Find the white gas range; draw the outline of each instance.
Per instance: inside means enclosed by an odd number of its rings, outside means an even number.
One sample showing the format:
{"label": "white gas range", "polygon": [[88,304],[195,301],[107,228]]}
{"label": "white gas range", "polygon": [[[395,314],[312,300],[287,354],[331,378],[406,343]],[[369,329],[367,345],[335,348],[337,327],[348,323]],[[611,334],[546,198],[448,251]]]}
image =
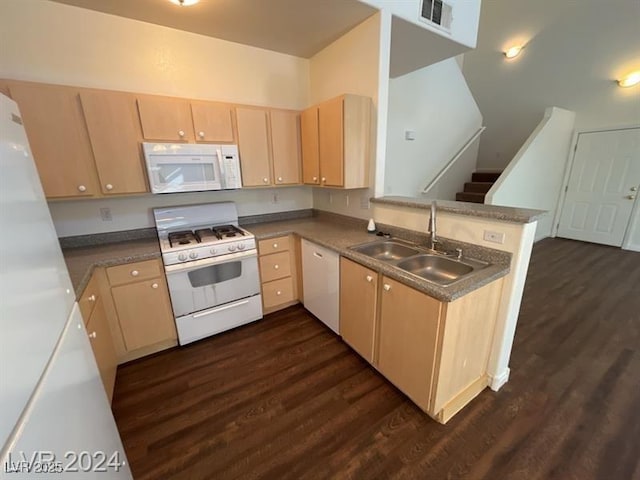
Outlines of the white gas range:
{"label": "white gas range", "polygon": [[160,208],[153,209],[180,344],[183,345],[262,318],[262,307],[255,236],[238,225],[237,211],[233,201],[207,204]]}

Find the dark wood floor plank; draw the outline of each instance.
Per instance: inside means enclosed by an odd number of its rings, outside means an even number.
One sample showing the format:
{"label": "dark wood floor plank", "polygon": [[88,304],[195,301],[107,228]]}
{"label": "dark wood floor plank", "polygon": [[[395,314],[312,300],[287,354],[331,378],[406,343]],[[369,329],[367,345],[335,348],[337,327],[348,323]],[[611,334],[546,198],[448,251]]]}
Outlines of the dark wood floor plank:
{"label": "dark wood floor plank", "polygon": [[559,239],[547,239],[534,245],[511,360],[511,381],[498,393],[485,390],[444,427],[431,420],[321,323],[298,305],[268,316],[260,321],[193,344],[124,365],[118,371],[113,408],[135,479],[149,479],[431,479],[640,479],[640,254],[604,246]]}

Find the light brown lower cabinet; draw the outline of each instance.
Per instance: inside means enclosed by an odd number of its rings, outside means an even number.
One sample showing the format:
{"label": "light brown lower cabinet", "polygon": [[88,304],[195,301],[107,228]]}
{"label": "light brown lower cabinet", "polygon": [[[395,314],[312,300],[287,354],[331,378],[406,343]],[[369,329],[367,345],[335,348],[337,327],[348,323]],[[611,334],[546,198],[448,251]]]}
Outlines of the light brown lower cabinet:
{"label": "light brown lower cabinet", "polygon": [[111,291],[112,309],[120,334],[119,364],[177,345],[177,334],[164,272],[160,258],[146,261],[121,265],[107,268],[106,273]]}
{"label": "light brown lower cabinet", "polygon": [[118,360],[110,327],[108,316],[105,309],[105,303],[109,294],[108,288],[104,288],[101,280],[104,273],[101,269],[96,269],[87,285],[78,302],[96,362],[109,402],[112,400]]}
{"label": "light brown lower cabinet", "polygon": [[300,238],[293,235],[286,235],[281,237],[259,240],[258,245],[263,313],[267,314],[291,306],[299,301],[301,294]]}
{"label": "light brown lower cabinet", "polygon": [[424,411],[441,423],[445,423],[484,389],[488,384],[487,369],[503,281],[499,279],[452,302],[441,302],[428,295],[347,259],[341,258],[340,322],[342,338]]}

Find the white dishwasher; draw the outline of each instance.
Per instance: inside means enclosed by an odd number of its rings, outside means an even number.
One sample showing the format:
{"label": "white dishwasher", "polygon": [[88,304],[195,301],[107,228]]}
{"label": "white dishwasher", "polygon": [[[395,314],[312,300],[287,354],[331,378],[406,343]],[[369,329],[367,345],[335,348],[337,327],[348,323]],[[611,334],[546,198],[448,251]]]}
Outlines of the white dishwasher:
{"label": "white dishwasher", "polygon": [[306,240],[302,239],[303,299],[303,306],[335,332],[339,334],[339,255],[328,249]]}

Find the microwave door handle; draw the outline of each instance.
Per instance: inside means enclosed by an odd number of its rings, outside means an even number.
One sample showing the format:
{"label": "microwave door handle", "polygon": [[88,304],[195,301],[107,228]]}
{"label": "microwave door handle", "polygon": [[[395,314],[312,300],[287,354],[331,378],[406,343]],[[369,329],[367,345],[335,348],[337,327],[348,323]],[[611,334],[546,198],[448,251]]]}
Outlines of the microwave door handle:
{"label": "microwave door handle", "polygon": [[222,189],[226,189],[227,185],[226,184],[225,166],[223,161],[221,148],[217,148],[216,153],[218,161],[218,167],[220,175],[220,181],[221,187]]}

